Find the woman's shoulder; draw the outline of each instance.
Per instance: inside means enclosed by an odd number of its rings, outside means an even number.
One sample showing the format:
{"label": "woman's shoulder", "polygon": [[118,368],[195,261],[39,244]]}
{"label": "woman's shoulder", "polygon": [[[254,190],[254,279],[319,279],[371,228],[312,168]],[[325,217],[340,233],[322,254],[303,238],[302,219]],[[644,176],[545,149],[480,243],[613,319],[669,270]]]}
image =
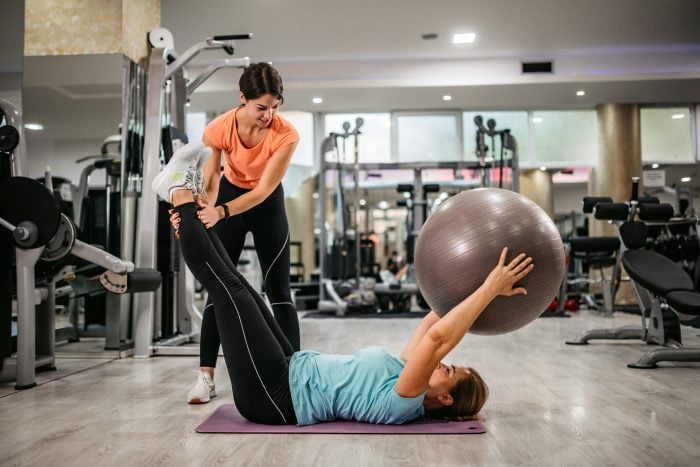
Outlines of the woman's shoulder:
{"label": "woman's shoulder", "polygon": [[235,121],[235,116],[237,108],[235,108],[220,114],[211,121],[207,126],[215,125],[219,125]]}
{"label": "woman's shoulder", "polygon": [[283,134],[292,132],[296,133],[297,131],[293,124],[282,115],[278,112],[273,119],[273,127],[276,133]]}

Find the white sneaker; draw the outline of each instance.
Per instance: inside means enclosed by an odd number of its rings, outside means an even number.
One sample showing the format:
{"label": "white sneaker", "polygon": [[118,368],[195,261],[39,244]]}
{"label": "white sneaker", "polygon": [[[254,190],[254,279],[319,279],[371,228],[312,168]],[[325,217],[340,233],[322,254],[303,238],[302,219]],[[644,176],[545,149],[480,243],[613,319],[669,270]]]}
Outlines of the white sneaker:
{"label": "white sneaker", "polygon": [[152,190],[158,194],[161,198],[172,203],[172,194],[173,190],[186,188],[192,190],[196,188],[195,172],[200,163],[200,159],[205,157],[205,154],[211,153],[211,149],[207,148],[200,142],[189,143],[176,151],[173,155],[168,163],[154,179],[151,185]]}
{"label": "white sneaker", "polygon": [[209,402],[211,398],[216,396],[215,386],[212,378],[208,373],[201,371],[199,374],[197,382],[188,394],[187,401],[190,404],[203,404]]}
{"label": "white sneaker", "polygon": [[212,152],[212,148],[204,146],[200,152],[198,158],[196,165],[196,170],[194,179],[195,183],[195,194],[203,194],[204,190],[204,178],[203,169],[204,165],[208,159]]}

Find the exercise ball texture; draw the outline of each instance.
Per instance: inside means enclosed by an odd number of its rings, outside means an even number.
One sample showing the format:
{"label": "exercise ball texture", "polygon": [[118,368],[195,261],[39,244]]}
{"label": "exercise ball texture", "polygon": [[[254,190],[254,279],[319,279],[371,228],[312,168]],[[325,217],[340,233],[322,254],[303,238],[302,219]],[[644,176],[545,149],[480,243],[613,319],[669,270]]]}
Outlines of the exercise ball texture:
{"label": "exercise ball texture", "polygon": [[544,210],[526,197],[508,190],[493,188],[481,188],[466,191],[447,199],[428,219],[421,230],[415,246],[415,267],[417,283],[423,297],[434,311],[442,316],[476,290],[497,264],[502,248],[509,247],[507,262],[522,252],[533,258],[534,269],[518,285],[525,287],[528,293],[507,297],[499,296],[486,308],[475,322],[469,332],[484,335],[504,334],[521,328],[541,315],[557,294],[565,271],[565,257],[563,245],[558,229]]}

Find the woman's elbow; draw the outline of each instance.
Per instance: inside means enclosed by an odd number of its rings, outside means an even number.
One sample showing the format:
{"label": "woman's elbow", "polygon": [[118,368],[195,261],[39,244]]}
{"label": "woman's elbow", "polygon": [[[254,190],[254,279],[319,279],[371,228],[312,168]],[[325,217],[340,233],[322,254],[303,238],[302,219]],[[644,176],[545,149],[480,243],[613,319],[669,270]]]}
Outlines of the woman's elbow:
{"label": "woman's elbow", "polygon": [[433,326],[428,331],[425,336],[431,343],[436,349],[441,347],[447,344],[449,340],[449,336],[444,331]]}

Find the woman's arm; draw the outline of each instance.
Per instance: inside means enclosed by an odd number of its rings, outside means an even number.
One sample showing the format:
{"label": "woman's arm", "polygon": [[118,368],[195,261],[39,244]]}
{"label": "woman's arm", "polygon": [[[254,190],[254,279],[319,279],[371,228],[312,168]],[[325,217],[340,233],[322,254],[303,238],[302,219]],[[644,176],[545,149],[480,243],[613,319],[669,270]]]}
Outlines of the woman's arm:
{"label": "woman's arm", "polygon": [[403,361],[408,361],[411,357],[416,348],[422,339],[431,327],[441,319],[433,310],[423,318],[406,345],[400,356]]}
{"label": "woman's arm", "polygon": [[509,296],[527,292],[523,287],[513,287],[532,270],[531,258],[526,258],[525,254],[520,254],[507,265],[505,264],[508,248],[503,248],[498,264],[479,288],[430,327],[418,344],[406,364],[398,379],[395,389],[398,394],[403,397],[415,397],[421,394],[426,390],[433,371],[439,362],[458,344],[482,312],[497,295]]}
{"label": "woman's arm", "polygon": [[221,157],[222,149],[216,147],[205,137],[203,137],[203,144],[211,148],[212,152],[210,156],[207,160],[203,168],[204,182],[205,182],[204,189],[207,196],[208,204],[215,205],[218,195],[219,184],[221,175]]}
{"label": "woman's arm", "polygon": [[[297,145],[297,142],[293,142],[277,150],[270,158],[264,170],[258,185],[250,191],[226,203],[229,211],[229,215],[235,215],[244,212],[261,203],[272,193],[282,180],[289,166],[292,156]],[[207,228],[211,228],[221,219],[225,217],[225,212],[222,206],[209,206],[204,207],[198,212],[198,216],[203,223]],[[206,161],[208,166],[210,161]]]}

